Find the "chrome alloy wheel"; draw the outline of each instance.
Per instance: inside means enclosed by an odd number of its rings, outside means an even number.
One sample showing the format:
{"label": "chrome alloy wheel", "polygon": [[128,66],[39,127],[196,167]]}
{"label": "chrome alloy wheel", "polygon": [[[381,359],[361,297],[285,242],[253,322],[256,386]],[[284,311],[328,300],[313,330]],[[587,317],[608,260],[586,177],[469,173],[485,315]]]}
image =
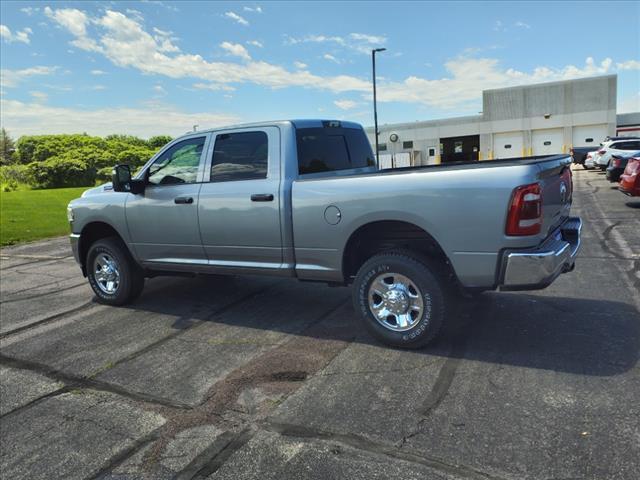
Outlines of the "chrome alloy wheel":
{"label": "chrome alloy wheel", "polygon": [[380,324],[386,328],[395,332],[410,330],[420,321],[424,310],[424,304],[422,294],[413,281],[406,276],[396,273],[385,273],[377,276],[369,287],[368,298],[369,309]]}
{"label": "chrome alloy wheel", "polygon": [[93,263],[94,278],[101,291],[108,295],[112,295],[115,294],[120,284],[120,275],[118,265],[114,258],[110,255],[105,253],[99,253],[96,257]]}

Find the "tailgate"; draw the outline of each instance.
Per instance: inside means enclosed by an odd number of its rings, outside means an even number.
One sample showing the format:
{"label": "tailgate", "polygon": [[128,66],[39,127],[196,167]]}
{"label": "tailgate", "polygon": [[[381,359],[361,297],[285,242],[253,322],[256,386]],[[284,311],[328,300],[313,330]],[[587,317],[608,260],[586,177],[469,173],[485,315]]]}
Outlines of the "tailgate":
{"label": "tailgate", "polygon": [[564,157],[556,157],[538,164],[539,172],[538,176],[542,191],[542,200],[543,204],[542,208],[543,220],[541,233],[545,238],[556,228],[568,218],[570,211],[573,187],[572,180],[572,174],[570,169],[571,161],[571,156]]}

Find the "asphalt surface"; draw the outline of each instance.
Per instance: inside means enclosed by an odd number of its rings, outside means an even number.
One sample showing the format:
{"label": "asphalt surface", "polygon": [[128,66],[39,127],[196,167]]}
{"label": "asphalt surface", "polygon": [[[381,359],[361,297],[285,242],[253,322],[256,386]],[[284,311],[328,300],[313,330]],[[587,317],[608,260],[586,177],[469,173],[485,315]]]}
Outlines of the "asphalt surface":
{"label": "asphalt surface", "polygon": [[476,300],[460,302],[442,339],[422,351],[400,351],[377,344],[358,328],[350,302],[350,290],[280,279],[245,277],[156,278],[148,281],[142,297],[132,306],[117,308],[98,305],[71,257],[66,238],[2,249],[0,301],[0,477],[4,479],[100,478],[319,479],[637,479],[640,471],[640,201],[622,195],[599,173],[577,169],[575,173],[574,212],[584,219],[583,246],[574,272],[562,276],[545,291],[514,293],[486,293]]}

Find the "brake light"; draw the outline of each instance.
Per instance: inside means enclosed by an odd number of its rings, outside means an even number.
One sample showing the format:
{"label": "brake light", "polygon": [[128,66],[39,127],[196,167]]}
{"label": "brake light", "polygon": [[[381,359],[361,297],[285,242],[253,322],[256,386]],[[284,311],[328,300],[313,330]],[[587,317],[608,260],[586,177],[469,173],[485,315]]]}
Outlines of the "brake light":
{"label": "brake light", "polygon": [[606,150],[602,149],[603,150],[599,150],[597,153],[600,155],[604,155],[606,152]]}
{"label": "brake light", "polygon": [[535,183],[517,187],[513,191],[508,213],[506,227],[505,231],[506,235],[515,236],[535,235],[541,231],[542,221],[542,198],[541,189],[539,183]]}
{"label": "brake light", "polygon": [[612,160],[611,162],[613,167],[616,168],[620,167],[621,163],[621,159],[616,158],[612,158]]}
{"label": "brake light", "polygon": [[640,173],[640,159],[639,159],[634,158],[630,160],[624,173],[633,176],[639,173]]}

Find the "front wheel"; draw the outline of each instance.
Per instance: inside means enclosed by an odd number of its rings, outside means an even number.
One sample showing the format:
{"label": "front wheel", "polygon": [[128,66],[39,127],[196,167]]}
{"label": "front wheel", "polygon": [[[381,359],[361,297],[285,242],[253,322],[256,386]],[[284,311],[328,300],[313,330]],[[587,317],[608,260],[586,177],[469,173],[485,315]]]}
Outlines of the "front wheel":
{"label": "front wheel", "polygon": [[434,268],[429,265],[428,261],[404,252],[389,252],[376,255],[368,260],[360,269],[355,279],[353,294],[354,307],[358,313],[365,328],[376,338],[389,345],[405,348],[421,348],[435,339],[442,327],[445,315],[445,296],[441,281]]}
{"label": "front wheel", "polygon": [[142,270],[135,263],[121,241],[114,237],[99,240],[92,244],[88,251],[86,264],[88,280],[100,303],[111,305],[122,305],[135,299],[141,292],[144,285],[144,276]]}

